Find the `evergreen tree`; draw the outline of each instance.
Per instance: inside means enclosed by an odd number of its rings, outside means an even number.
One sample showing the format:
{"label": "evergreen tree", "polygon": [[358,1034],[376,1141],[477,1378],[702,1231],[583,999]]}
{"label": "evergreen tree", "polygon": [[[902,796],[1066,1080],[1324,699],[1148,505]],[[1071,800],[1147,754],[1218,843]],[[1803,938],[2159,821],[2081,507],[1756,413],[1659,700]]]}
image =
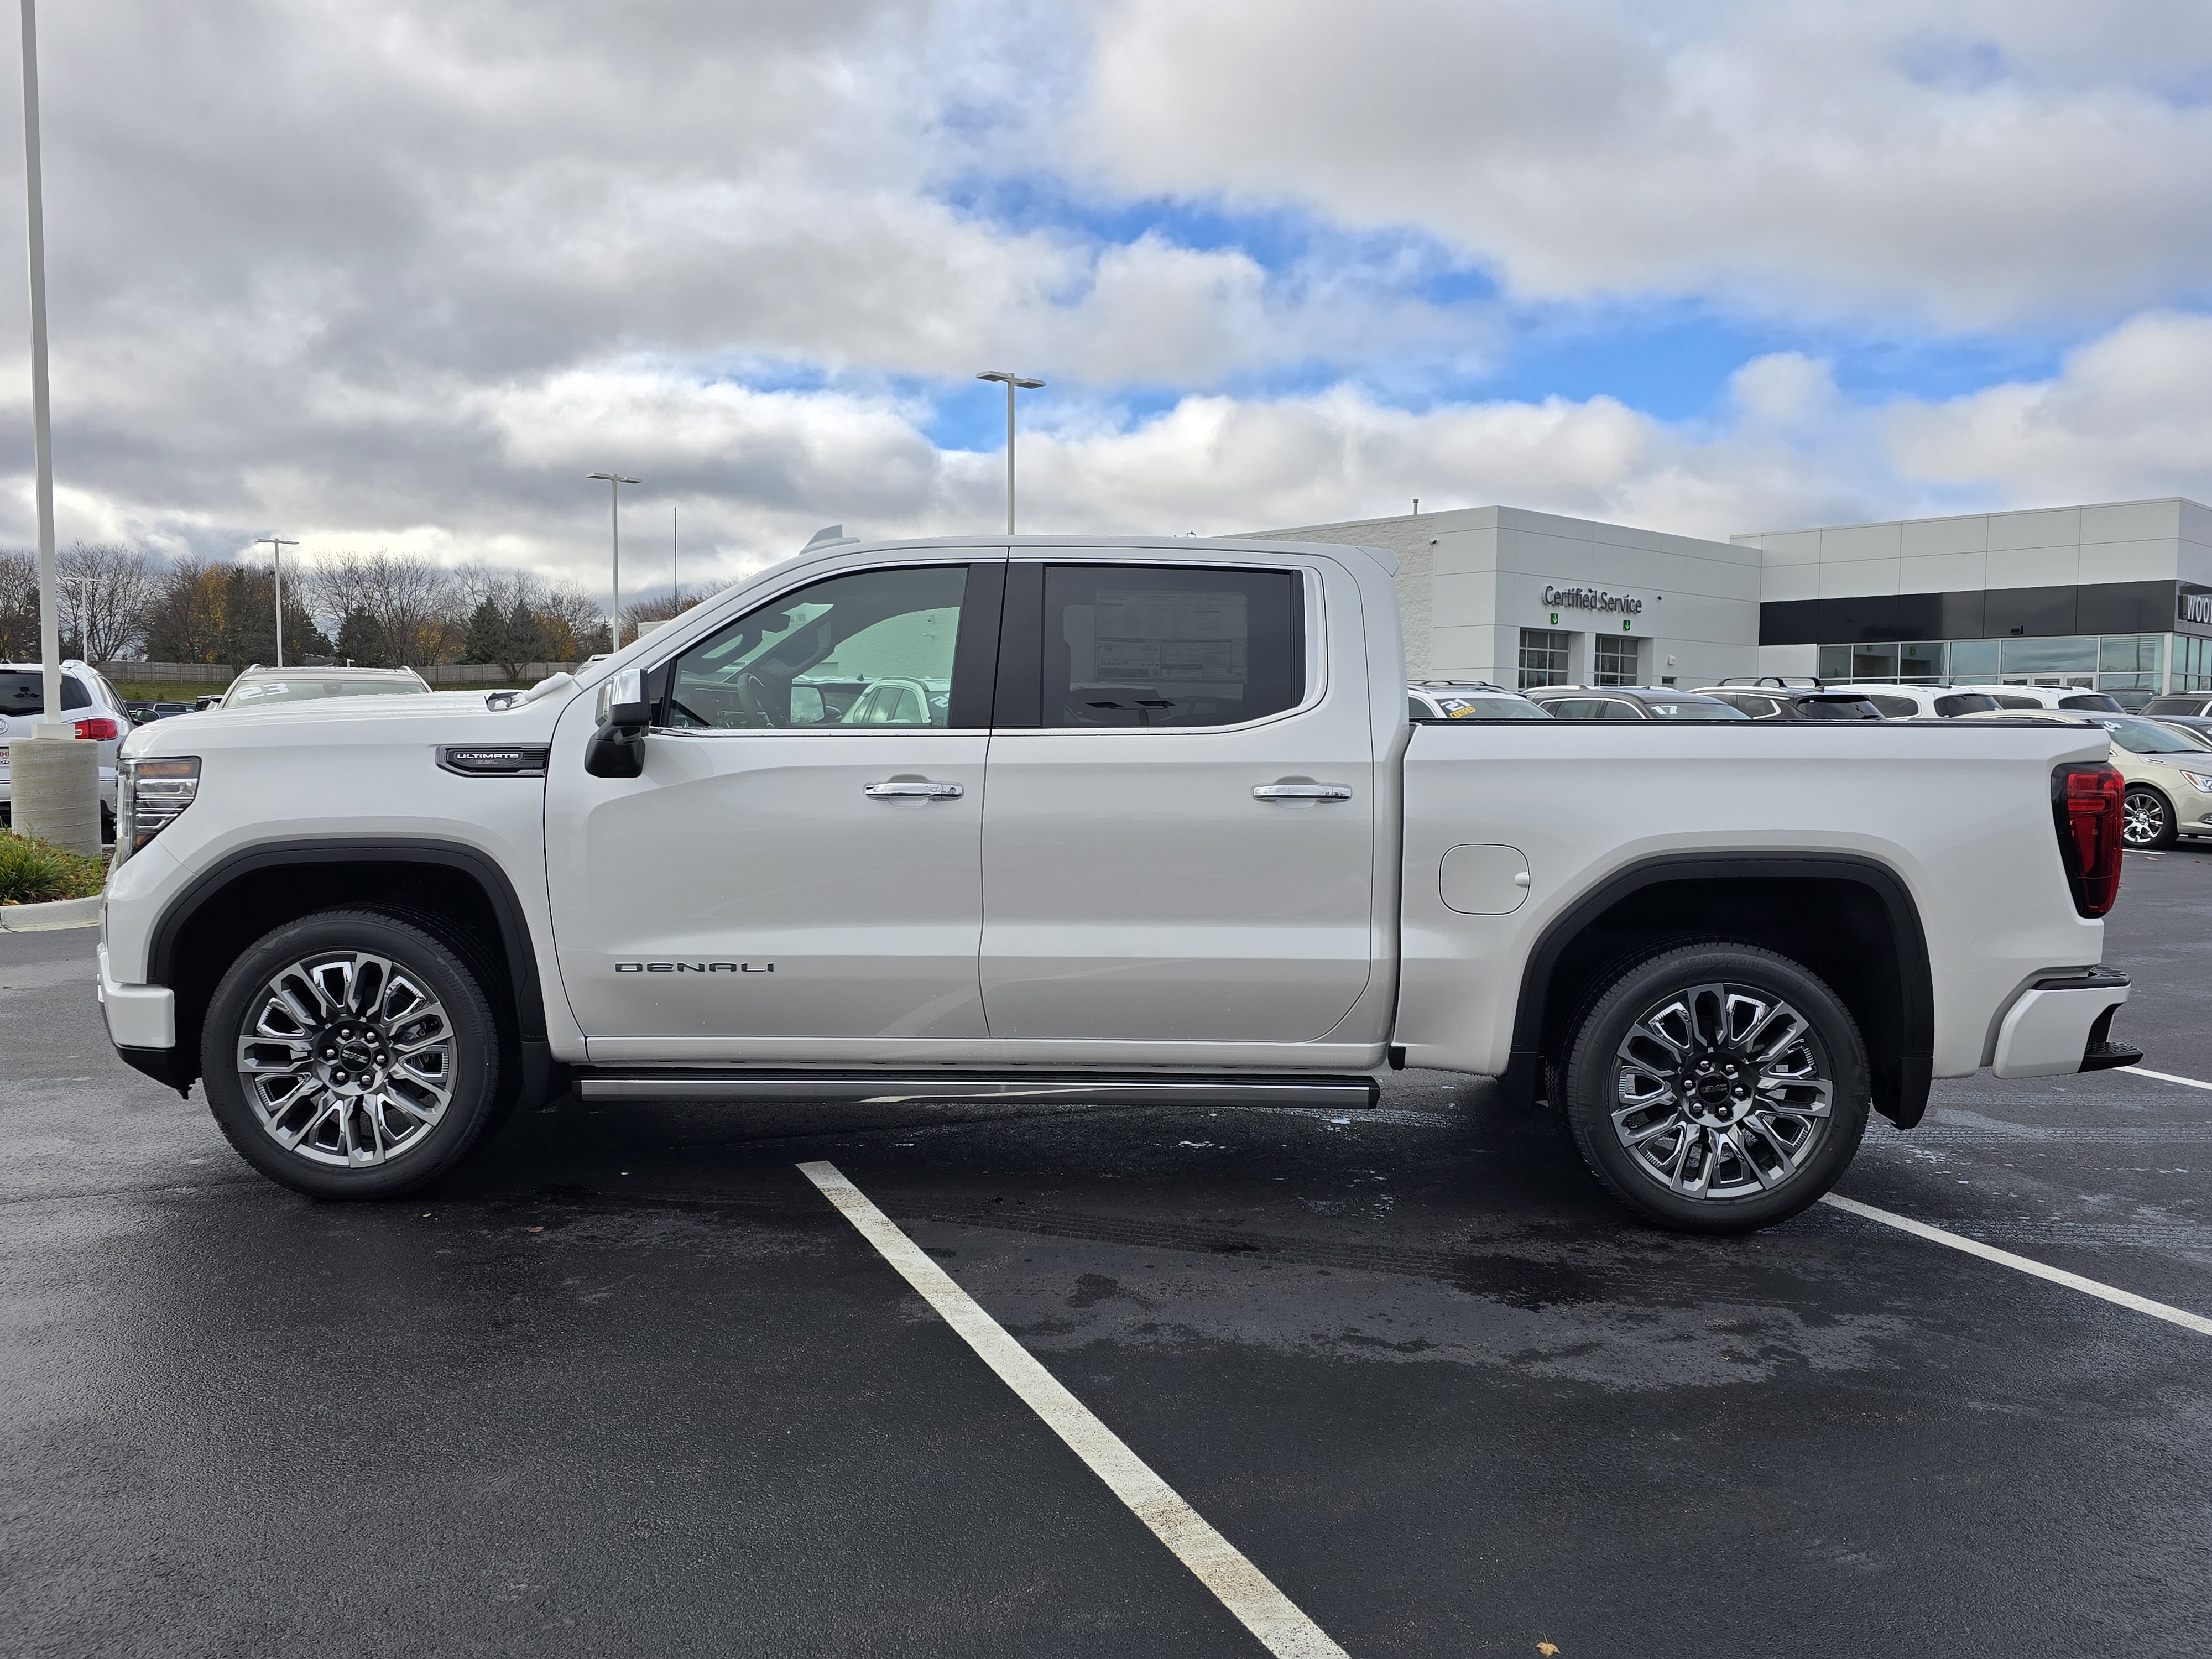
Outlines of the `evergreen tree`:
{"label": "evergreen tree", "polygon": [[518,599],[506,622],[502,662],[512,677],[520,678],[528,664],[547,660],[548,641],[543,619],[524,602]]}
{"label": "evergreen tree", "polygon": [[491,664],[508,661],[513,654],[508,648],[508,623],[489,597],[477,605],[467,624],[464,646],[463,660],[471,664]]}
{"label": "evergreen tree", "polygon": [[374,617],[365,611],[356,608],[346,612],[341,622],[334,653],[340,659],[364,666],[386,666],[386,650],[381,629]]}

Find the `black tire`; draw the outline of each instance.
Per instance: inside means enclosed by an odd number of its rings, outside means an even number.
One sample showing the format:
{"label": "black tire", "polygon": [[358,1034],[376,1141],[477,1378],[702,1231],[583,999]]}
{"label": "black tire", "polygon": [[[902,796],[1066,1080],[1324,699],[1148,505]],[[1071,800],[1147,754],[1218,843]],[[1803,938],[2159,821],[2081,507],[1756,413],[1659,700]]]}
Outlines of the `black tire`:
{"label": "black tire", "polygon": [[2158,850],[2170,847],[2178,837],[2177,817],[2172,805],[2158,790],[2146,786],[2130,786],[2124,797],[2123,831],[2124,846],[2131,850]]}
{"label": "black tire", "polygon": [[424,927],[380,911],[346,909],[320,912],[273,930],[245,952],[222,977],[207,1010],[200,1053],[205,1088],[214,1117],[235,1151],[264,1174],[295,1190],[320,1198],[386,1198],[415,1191],[453,1170],[480,1143],[513,1092],[501,1088],[503,1036],[479,966]]}
{"label": "black tire", "polygon": [[1733,1234],[1771,1224],[1800,1212],[1828,1190],[1851,1163],[1863,1133],[1869,1102],[1869,1066],[1856,1023],[1832,990],[1802,966],[1778,953],[1749,945],[1716,942],[1667,947],[1604,976],[1578,1008],[1554,1101],[1585,1164],[1603,1188],[1637,1214],[1670,1230]]}

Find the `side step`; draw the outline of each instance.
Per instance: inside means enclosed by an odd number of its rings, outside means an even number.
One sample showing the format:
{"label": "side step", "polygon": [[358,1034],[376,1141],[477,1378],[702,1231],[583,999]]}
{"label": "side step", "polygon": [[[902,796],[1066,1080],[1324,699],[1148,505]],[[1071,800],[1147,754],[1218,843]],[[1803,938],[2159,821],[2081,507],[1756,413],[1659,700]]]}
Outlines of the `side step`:
{"label": "side step", "polygon": [[843,1073],[802,1070],[672,1070],[587,1071],[578,1077],[576,1090],[586,1101],[816,1102],[877,1104],[931,1102],[1009,1102],[1124,1103],[1146,1101],[1176,1104],[1369,1109],[1379,1103],[1380,1085],[1366,1075],[898,1072]]}

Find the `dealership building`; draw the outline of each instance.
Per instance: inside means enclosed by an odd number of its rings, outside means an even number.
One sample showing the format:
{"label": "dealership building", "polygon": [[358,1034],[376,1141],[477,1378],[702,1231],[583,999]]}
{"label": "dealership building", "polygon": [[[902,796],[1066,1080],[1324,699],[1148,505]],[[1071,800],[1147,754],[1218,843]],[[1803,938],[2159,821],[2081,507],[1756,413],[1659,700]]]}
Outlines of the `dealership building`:
{"label": "dealership building", "polygon": [[2212,689],[2212,509],[2179,497],[2156,500],[1737,534],[1723,543],[1500,506],[1254,533],[1270,538],[1356,542],[1394,552],[1412,677],[1486,680],[1501,684],[1705,684],[1762,673],[1954,684],[2007,681],[2094,686],[2112,691]]}

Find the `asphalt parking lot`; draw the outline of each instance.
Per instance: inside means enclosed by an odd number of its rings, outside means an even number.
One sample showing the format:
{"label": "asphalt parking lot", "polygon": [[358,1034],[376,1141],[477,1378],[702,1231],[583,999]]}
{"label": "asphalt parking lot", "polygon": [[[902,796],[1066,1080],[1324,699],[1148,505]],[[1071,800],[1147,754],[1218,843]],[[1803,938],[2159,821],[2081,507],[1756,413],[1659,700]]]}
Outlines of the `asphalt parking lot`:
{"label": "asphalt parking lot", "polygon": [[[1826,1206],[1757,1237],[1714,1242],[1652,1232],[1599,1196],[1543,1116],[1502,1109],[1481,1082],[1394,1074],[1376,1113],[563,1107],[519,1119],[470,1170],[428,1197],[377,1207],[315,1205],[250,1175],[205,1115],[112,1059],[90,992],[92,931],[0,935],[0,1650],[10,1654],[1257,1655],[1266,1650],[892,1270],[797,1166],[830,1162],[1351,1656],[2212,1654],[2212,1338]],[[1943,1084],[1922,1130],[1873,1133],[1842,1193],[2147,1297],[2212,1315],[2212,1091],[2111,1074]],[[2212,849],[2131,855],[2106,957],[2137,984],[2119,1027],[2159,1070],[2211,1081]]]}

